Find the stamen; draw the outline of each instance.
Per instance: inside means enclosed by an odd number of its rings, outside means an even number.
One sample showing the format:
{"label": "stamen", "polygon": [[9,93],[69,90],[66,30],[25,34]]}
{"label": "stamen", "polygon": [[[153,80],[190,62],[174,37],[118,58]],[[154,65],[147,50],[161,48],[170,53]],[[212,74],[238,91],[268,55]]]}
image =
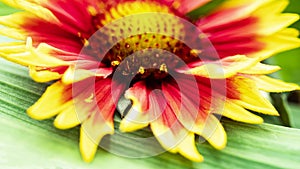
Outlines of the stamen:
{"label": "stamen", "polygon": [[92,6],[88,6],[87,9],[90,15],[92,16],[96,16],[97,14],[97,10]]}
{"label": "stamen", "polygon": [[167,73],[168,71],[166,64],[161,64],[160,67],[160,71],[165,72]]}
{"label": "stamen", "polygon": [[85,38],[84,37],[83,42],[85,47],[89,46],[89,41]]}
{"label": "stamen", "polygon": [[119,61],[115,60],[116,61],[112,61],[111,64],[113,66],[117,66],[121,63]]}
{"label": "stamen", "polygon": [[197,57],[198,57],[198,55],[202,53],[202,50],[192,49],[190,52],[191,55]]}
{"label": "stamen", "polygon": [[138,72],[141,74],[144,74],[145,72],[144,66],[143,68],[142,66],[140,67]]}

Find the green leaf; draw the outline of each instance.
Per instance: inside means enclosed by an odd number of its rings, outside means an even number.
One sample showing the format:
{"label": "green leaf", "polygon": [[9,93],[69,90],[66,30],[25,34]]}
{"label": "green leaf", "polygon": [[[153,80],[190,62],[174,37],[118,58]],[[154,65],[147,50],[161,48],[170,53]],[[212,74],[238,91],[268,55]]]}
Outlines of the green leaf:
{"label": "green leaf", "polygon": [[294,127],[294,125],[292,121],[291,120],[291,114],[288,108],[288,107],[286,98],[287,97],[280,93],[271,93],[270,95],[272,99],[274,105],[277,110],[278,111],[280,115],[280,119],[283,125],[287,127]]}
{"label": "green leaf", "polygon": [[298,104],[292,103],[290,103],[289,106],[291,113],[291,117],[292,117],[291,119],[293,123],[295,128],[299,128],[300,130],[300,106],[298,102]]}
{"label": "green leaf", "polygon": [[[300,154],[300,130],[267,124],[257,125],[251,125],[225,120],[223,122],[228,135],[228,145],[224,150],[220,151],[214,149],[206,143],[202,143],[201,138],[197,142],[197,146],[206,159],[203,163],[198,163],[192,162],[176,154],[166,153],[156,156],[147,158],[137,159],[122,157],[113,154],[100,149],[97,154],[95,159],[90,165],[83,162],[80,156],[78,145],[78,128],[63,131],[54,128],[52,124],[53,120],[36,121],[27,116],[25,110],[37,100],[43,92],[47,85],[33,82],[27,75],[27,69],[4,60],[0,59],[0,145],[1,149],[0,154],[0,162],[1,168],[40,168],[59,169],[94,168],[128,168],[132,169],[139,168],[168,168],[172,169],[203,168],[209,169],[214,168],[226,169],[231,168],[297,168],[300,164],[299,158]],[[138,137],[145,137],[152,136],[151,132],[147,129],[132,133],[121,134],[117,128],[120,119],[116,118],[116,135],[105,137],[104,141],[110,145],[112,151],[118,152],[122,151],[137,156],[149,151],[145,148],[150,146],[135,141],[131,138]]]}
{"label": "green leaf", "polygon": [[300,48],[299,48],[292,50],[281,53],[268,59],[267,62],[271,64],[280,66],[282,69],[274,74],[272,75],[278,78],[285,80],[283,81],[291,82],[295,83],[300,84],[300,78],[299,73],[300,75],[300,68],[299,70],[300,64],[300,59],[299,61],[300,52]]}

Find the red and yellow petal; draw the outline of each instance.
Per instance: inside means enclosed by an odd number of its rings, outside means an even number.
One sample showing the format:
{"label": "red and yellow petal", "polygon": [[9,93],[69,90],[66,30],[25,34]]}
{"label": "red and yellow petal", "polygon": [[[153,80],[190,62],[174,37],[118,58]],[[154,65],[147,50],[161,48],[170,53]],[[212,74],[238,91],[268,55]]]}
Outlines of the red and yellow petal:
{"label": "red and yellow petal", "polygon": [[[155,113],[154,112],[150,112],[149,107],[151,105],[156,105],[160,104],[156,102],[152,102],[153,98],[152,99],[153,95],[150,95],[150,91],[148,90],[144,81],[140,81],[142,82],[137,82],[134,86],[130,88],[125,92],[125,96],[126,98],[131,100],[133,104],[132,103],[132,107],[128,112],[123,120],[121,121],[119,129],[124,132],[129,132],[144,128],[148,126],[151,121],[150,116],[151,118],[151,113]],[[156,110],[151,110],[154,111]]]}
{"label": "red and yellow petal", "polygon": [[1,44],[0,48],[4,49],[0,52],[1,56],[8,60],[12,61],[25,66],[30,66],[49,67],[66,66],[70,64],[70,63],[64,61],[54,57],[48,54],[50,53],[42,47],[34,48],[32,45],[32,40],[31,38],[27,38],[26,44],[23,44],[23,45],[18,42],[13,42],[9,43]]}
{"label": "red and yellow petal", "polygon": [[232,78],[231,78],[229,82],[231,86],[228,90],[228,91],[233,99],[235,99],[235,102],[245,108],[251,110],[261,113],[267,114],[270,115],[274,115],[278,116],[279,115],[275,108],[273,106],[267,99],[262,96],[254,81],[250,79],[246,78],[242,76],[237,76]]}
{"label": "red and yellow petal", "polygon": [[[202,114],[200,110],[204,107],[210,106],[210,104],[204,97],[209,98],[209,91],[203,91],[208,89],[198,85],[197,81],[193,81],[194,79],[182,76],[181,78],[176,78],[176,82],[172,81],[173,82],[166,82],[162,84],[162,91],[166,100],[167,104],[169,105],[176,117],[182,124],[187,130],[191,130],[195,125],[197,118],[206,118],[207,114],[206,112]],[[179,87],[175,84],[178,83]]]}
{"label": "red and yellow petal", "polygon": [[90,117],[83,122],[80,131],[80,141],[79,143],[80,147],[80,151],[85,162],[91,162],[93,159],[97,150],[99,142],[105,135],[114,133],[114,127],[112,117],[108,121],[108,119],[102,117],[101,112],[93,111],[95,112],[92,112]]}
{"label": "red and yellow petal", "polygon": [[[217,149],[221,149],[225,147],[226,143],[226,135],[225,131],[219,121],[211,114],[211,110],[216,108],[212,106],[222,106],[222,104],[218,105],[217,103],[222,102],[222,96],[217,98],[213,101],[212,97],[210,85],[206,86],[198,81],[204,81],[197,79],[196,83],[197,87],[193,87],[193,81],[185,76],[180,77],[182,78],[176,78],[176,81],[180,87],[181,86],[180,90],[173,84],[164,83],[162,87],[163,92],[168,104],[176,116],[179,122],[190,132],[195,133],[202,136],[212,145]],[[219,108],[215,110],[223,110]],[[220,92],[218,96],[220,96]]]}
{"label": "red and yellow petal", "polygon": [[23,44],[23,42],[13,42],[0,44],[0,48],[1,49],[0,55],[6,59],[17,63],[29,67],[29,71],[30,75],[35,81],[40,82],[48,82],[54,80],[61,79],[62,75],[66,69],[71,63],[65,61],[53,56],[53,53],[56,49],[45,44],[41,44],[36,48],[32,46],[32,39],[28,37],[26,44]]}
{"label": "red and yellow petal", "polygon": [[286,29],[282,30],[273,34],[274,35],[268,36],[258,37],[257,40],[265,44],[263,49],[261,49],[261,50],[249,55],[251,57],[262,57],[265,59],[274,54],[285,51],[300,47],[300,41],[298,37],[298,32],[296,33],[297,32],[293,29]]}
{"label": "red and yellow petal", "polygon": [[[199,20],[198,26],[209,38],[218,52],[221,58],[238,54],[245,54],[251,57],[261,57],[266,58],[276,53],[295,48],[300,47],[300,41],[295,34],[295,30],[287,28],[286,27],[297,21],[300,17],[296,14],[281,13],[288,3],[288,0],[278,0],[256,1],[257,0],[247,1],[246,0],[238,1],[230,0],[225,2],[216,9],[209,15]],[[285,32],[284,36],[281,32]]]}
{"label": "red and yellow petal", "polygon": [[83,69],[76,65],[72,65],[68,67],[68,68],[64,73],[62,77],[62,82],[65,84],[70,84],[78,82],[91,77],[100,77],[105,78],[111,74],[112,74],[113,71],[112,68],[100,68],[92,70]]}
{"label": "red and yellow petal", "polygon": [[224,106],[220,112],[216,112],[216,114],[218,114],[224,116],[233,120],[242,122],[252,124],[259,124],[263,123],[263,118],[252,113],[247,110],[238,104],[235,100],[229,99],[228,98],[225,102]]}
{"label": "red and yellow petal", "polygon": [[68,102],[72,97],[71,88],[72,87],[63,85],[61,81],[59,81],[49,86],[45,92],[37,102],[27,110],[28,115],[33,118],[35,119],[42,120],[47,119],[56,115],[62,111],[69,106]]}
{"label": "red and yellow petal", "polygon": [[265,1],[246,1],[244,0],[240,1],[228,0],[230,1],[226,1],[215,9],[212,13],[206,16],[200,20],[198,24],[200,28],[204,31],[213,30],[213,29],[217,30],[216,28],[226,25],[235,21],[238,21],[246,18],[250,16],[255,10],[267,2]]}
{"label": "red and yellow petal", "polygon": [[[195,146],[194,133],[204,136],[212,145],[218,149],[224,148],[226,144],[226,133],[218,120],[210,114],[208,118],[206,118],[209,112],[200,113],[200,108],[191,100],[195,100],[194,96],[186,97],[188,93],[181,94],[174,91],[177,91],[176,85],[167,83],[163,85],[161,90],[154,89],[151,93],[144,82],[139,82],[126,92],[127,98],[133,100],[133,106],[132,108],[121,122],[120,126],[120,130],[125,132],[132,131],[146,127],[149,124],[155,136],[164,148],[169,151],[175,153],[177,152],[194,161],[202,161],[203,157],[198,152]],[[186,83],[186,77],[182,77],[183,83]],[[200,103],[204,104],[207,102],[202,102]],[[191,85],[188,82],[187,86]],[[150,94],[146,95],[148,91]],[[208,104],[203,107],[209,106]],[[189,91],[191,88],[187,88]],[[209,119],[206,122],[205,119]],[[186,86],[181,86],[185,88]],[[201,95],[202,97],[206,96]]]}
{"label": "red and yellow petal", "polygon": [[[54,125],[58,128],[63,129],[68,129],[76,126],[82,123],[80,135],[80,150],[85,161],[90,162],[93,158],[97,149],[97,147],[102,137],[107,134],[113,134],[114,130],[113,123],[113,116],[118,98],[123,91],[123,87],[112,82],[111,79],[96,80],[95,87],[91,86],[93,79],[89,80],[81,81],[72,85],[66,85],[59,81],[49,86],[40,99],[32,106],[27,111],[32,118],[40,120],[46,119],[58,115],[54,121]],[[115,86],[114,90],[111,89]]]}
{"label": "red and yellow petal", "polygon": [[[202,6],[211,1],[212,0],[192,0],[194,1],[186,0],[171,0],[173,1],[172,6],[181,13],[184,14],[186,14],[192,11],[193,10],[198,8]],[[167,1],[169,0],[165,0]]]}
{"label": "red and yellow petal", "polygon": [[[61,16],[54,12],[47,4],[58,3],[55,1],[31,1],[21,0],[12,2],[8,1],[4,1],[8,4],[18,8],[18,7],[26,11],[22,12],[18,12],[7,16],[0,16],[0,24],[4,25],[3,31],[0,30],[0,34],[7,34],[7,29],[16,30],[14,35],[14,33],[7,36],[17,39],[22,40],[26,40],[27,36],[33,38],[34,42],[34,46],[38,46],[41,43],[46,43],[57,48],[72,52],[79,52],[83,45],[83,43],[79,34],[82,35],[91,30],[92,25],[90,24],[85,23],[84,27],[87,28],[83,30],[79,29],[74,29],[74,27],[80,24],[69,25],[72,20],[62,20]],[[86,18],[81,21],[87,23],[90,18]],[[74,12],[78,13],[78,10],[73,10],[73,14]],[[89,33],[89,37],[90,35],[95,31],[93,31]],[[68,7],[77,7],[75,5]],[[89,28],[87,25],[91,25]]]}
{"label": "red and yellow petal", "polygon": [[[109,79],[104,79],[96,82],[95,87],[96,87],[95,92],[95,96],[91,95],[90,98],[85,99],[86,104],[97,105],[94,109],[90,111],[90,115],[82,124],[80,134],[80,150],[84,160],[87,162],[91,162],[97,150],[100,141],[104,135],[109,134],[114,134],[113,116],[116,106],[116,102],[119,98],[121,94],[125,90],[123,86],[115,83]],[[85,86],[79,86],[80,88]]]}
{"label": "red and yellow petal", "polygon": [[163,113],[158,118],[158,119],[150,123],[151,130],[152,130],[154,135],[163,147],[167,150],[173,153],[179,153],[191,160],[199,162],[203,161],[203,158],[199,153],[196,147],[195,146],[195,140],[194,133],[190,132],[183,127],[177,119],[171,108],[167,105]]}
{"label": "red and yellow petal", "polygon": [[[80,105],[87,104],[85,100],[90,97],[90,93],[83,89],[80,92],[76,93],[73,92],[72,85],[64,85],[61,81],[57,81],[48,87],[46,91],[38,101],[27,110],[29,116],[35,119],[42,120],[50,118],[58,114],[57,118],[54,123],[55,123],[56,127],[64,129],[68,128],[72,123],[74,126],[77,121],[82,121],[87,118],[93,106],[79,106],[75,107],[75,104]],[[71,119],[65,117],[67,117],[75,114],[77,115]]]}
{"label": "red and yellow petal", "polygon": [[208,78],[215,79],[222,79],[230,77],[236,74],[245,70],[248,70],[255,65],[259,64],[260,58],[249,58],[244,55],[237,55],[235,56],[228,57],[218,61],[209,61],[203,62],[202,61],[200,65],[194,64],[189,65],[193,68],[191,68],[186,70],[187,71],[178,70],[178,71],[186,74],[195,75]]}
{"label": "red and yellow petal", "polygon": [[[194,134],[186,129],[179,121],[173,112],[171,105],[166,104],[164,96],[161,90],[156,89],[152,90],[149,90],[144,82],[140,82],[131,88],[126,92],[126,97],[133,101],[133,106],[132,108],[121,122],[120,125],[120,130],[124,132],[128,132],[143,128],[150,124],[150,126],[155,136],[164,148],[169,151],[173,153],[179,153],[188,158],[194,161],[198,161],[199,162],[203,160],[203,158],[198,152],[195,146]],[[147,95],[148,91],[150,93]]]}

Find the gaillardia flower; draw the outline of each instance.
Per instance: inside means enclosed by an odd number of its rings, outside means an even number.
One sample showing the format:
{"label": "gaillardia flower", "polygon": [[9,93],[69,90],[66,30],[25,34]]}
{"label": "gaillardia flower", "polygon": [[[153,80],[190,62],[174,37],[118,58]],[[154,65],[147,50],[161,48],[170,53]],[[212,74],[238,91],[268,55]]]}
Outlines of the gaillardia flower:
{"label": "gaillardia flower", "polygon": [[92,161],[102,136],[114,133],[113,117],[118,100],[123,95],[132,101],[132,106],[120,123],[120,130],[126,132],[137,130],[149,126],[162,147],[171,152],[181,154],[192,161],[202,161],[203,157],[199,153],[195,145],[195,134],[204,137],[214,148],[221,149],[226,146],[226,134],[217,117],[221,115],[237,121],[256,124],[263,123],[263,118],[249,112],[253,111],[270,115],[279,115],[271,103],[261,95],[260,91],[273,92],[281,92],[299,89],[297,85],[287,83],[265,76],[276,71],[279,67],[259,63],[275,53],[299,47],[298,30],[285,28],[300,18],[295,14],[281,13],[288,3],[288,0],[227,0],[205,16],[201,16],[195,21],[190,19],[186,14],[210,1],[208,0],[88,0],[84,1],[76,0],[71,1],[61,0],[0,0],[22,11],[0,18],[0,34],[19,40],[0,44],[0,55],[9,60],[29,67],[31,77],[38,82],[54,82],[34,105],[28,109],[28,113],[32,118],[40,120],[56,116],[54,124],[57,128],[66,129],[81,125],[80,140],[80,151],[85,161]]}

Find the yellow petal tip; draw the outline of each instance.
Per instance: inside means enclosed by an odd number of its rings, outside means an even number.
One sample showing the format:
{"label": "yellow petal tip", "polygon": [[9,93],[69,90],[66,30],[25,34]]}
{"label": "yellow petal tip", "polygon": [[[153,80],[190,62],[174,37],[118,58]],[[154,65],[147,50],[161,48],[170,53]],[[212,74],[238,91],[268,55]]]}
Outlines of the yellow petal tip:
{"label": "yellow petal tip", "polygon": [[210,143],[214,148],[218,150],[222,150],[226,147],[227,143],[227,136],[225,131],[223,132],[224,136],[222,136],[222,139],[218,142],[212,142],[214,143],[210,142]]}
{"label": "yellow petal tip", "polygon": [[204,160],[203,156],[198,153],[198,155],[194,155],[193,157],[188,157],[189,159],[195,162],[203,162]]}
{"label": "yellow petal tip", "polygon": [[124,132],[128,132],[128,129],[126,124],[124,123],[127,123],[123,121],[125,120],[122,120],[119,127],[119,131]]}
{"label": "yellow petal tip", "polygon": [[33,111],[33,106],[27,109],[27,115],[32,118],[35,119],[37,119],[39,117],[37,116],[36,115]]}
{"label": "yellow petal tip", "polygon": [[98,146],[94,141],[90,139],[90,138],[85,132],[83,128],[81,126],[80,136],[80,140],[79,144],[80,150],[82,157],[85,162],[89,163],[93,160],[97,150]]}
{"label": "yellow petal tip", "polygon": [[137,123],[131,122],[126,119],[123,119],[120,124],[119,129],[122,132],[133,132],[140,129],[148,126],[148,124],[144,123]]}
{"label": "yellow petal tip", "polygon": [[80,124],[80,121],[76,122],[77,123],[71,122],[73,123],[66,121],[62,121],[61,119],[57,118],[56,118],[53,123],[53,124],[56,128],[61,129],[63,130],[72,128]]}
{"label": "yellow petal tip", "polygon": [[40,113],[35,110],[36,108],[37,107],[33,105],[32,107],[31,105],[31,107],[27,109],[27,115],[32,118],[38,120],[42,120],[50,118],[52,116],[41,114],[43,113]]}
{"label": "yellow petal tip", "polygon": [[[60,129],[67,129],[72,128],[80,124],[81,122],[76,111],[72,105],[68,105],[68,107],[63,111],[59,114],[58,115],[55,119],[53,123],[55,127],[59,128]],[[71,104],[72,104],[72,102],[68,102]]]}
{"label": "yellow petal tip", "polygon": [[220,143],[222,144],[216,144],[215,143],[214,148],[218,150],[222,150],[226,147],[227,143],[227,139],[224,140]]}
{"label": "yellow petal tip", "polygon": [[29,66],[29,73],[32,79],[37,82],[42,83],[49,82],[53,80],[57,80],[57,79],[61,78],[62,75],[58,74],[60,73],[48,71],[47,70],[41,71],[37,71],[35,67],[33,66]]}

